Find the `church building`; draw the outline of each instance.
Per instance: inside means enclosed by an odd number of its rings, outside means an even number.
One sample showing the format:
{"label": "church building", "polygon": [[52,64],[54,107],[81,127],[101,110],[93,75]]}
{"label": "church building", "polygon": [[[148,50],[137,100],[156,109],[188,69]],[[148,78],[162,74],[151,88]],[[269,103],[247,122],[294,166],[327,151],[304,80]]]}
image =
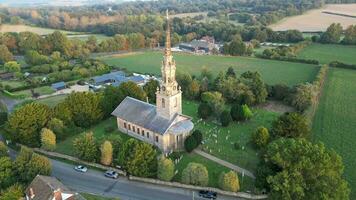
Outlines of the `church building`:
{"label": "church building", "polygon": [[182,91],[176,80],[176,64],[171,51],[171,41],[169,20],[168,11],[167,12],[167,21],[166,38],[164,54],[164,59],[162,63],[161,70],[162,79],[156,93],[156,106],[127,96],[116,109],[112,113],[117,119],[117,124],[120,131],[136,138],[154,145],[160,148],[164,152],[169,152],[175,150],[182,150],[184,147],[184,140],[187,138],[194,127],[190,117],[182,114]]}

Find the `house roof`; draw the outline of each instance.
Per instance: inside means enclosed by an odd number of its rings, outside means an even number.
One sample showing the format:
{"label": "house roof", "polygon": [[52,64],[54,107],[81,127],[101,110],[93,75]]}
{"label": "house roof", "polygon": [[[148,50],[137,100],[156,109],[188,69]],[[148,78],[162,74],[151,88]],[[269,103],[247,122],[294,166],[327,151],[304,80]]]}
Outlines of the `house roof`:
{"label": "house roof", "polygon": [[51,85],[53,86],[50,86],[54,89],[57,89],[62,88],[66,86],[65,82],[58,82]]}
{"label": "house roof", "polygon": [[171,119],[167,119],[159,115],[156,111],[156,106],[130,97],[126,97],[116,109],[111,114],[115,116],[124,120],[145,128],[154,132],[162,135],[166,133],[169,128],[173,125],[177,118],[181,115],[177,114]]}
{"label": "house roof", "polygon": [[126,79],[125,77],[125,73],[122,71],[115,71],[117,72],[113,72],[106,74],[104,74],[100,76],[93,77],[92,79],[93,79],[95,83],[100,83],[112,80],[115,81],[123,81],[121,80]]}
{"label": "house roof", "polygon": [[[52,199],[55,191],[60,190],[62,194],[65,193],[65,196],[68,197],[74,196],[75,194],[55,178],[53,177],[44,176],[40,175],[37,175],[31,183],[26,190],[26,192],[27,196],[31,197],[32,193],[34,196],[30,199],[33,200],[43,200]],[[69,199],[67,198],[62,198],[65,199]]]}
{"label": "house roof", "polygon": [[145,79],[141,76],[132,76],[127,78],[129,79],[129,80],[134,82],[137,83],[141,83],[145,81]]}

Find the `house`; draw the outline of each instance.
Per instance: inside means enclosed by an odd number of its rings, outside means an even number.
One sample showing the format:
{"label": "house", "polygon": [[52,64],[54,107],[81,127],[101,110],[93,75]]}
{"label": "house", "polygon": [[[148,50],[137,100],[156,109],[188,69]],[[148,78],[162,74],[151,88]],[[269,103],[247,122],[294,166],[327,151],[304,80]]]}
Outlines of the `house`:
{"label": "house", "polygon": [[146,102],[129,97],[126,97],[112,113],[117,119],[117,123],[118,129],[127,134],[138,139],[149,143],[158,147],[164,152],[170,152],[174,150],[180,150],[184,148],[184,142],[194,127],[190,117],[182,114],[182,91],[176,80],[176,65],[172,55],[171,49],[170,30],[168,20],[168,11],[167,14],[166,46],[164,53],[164,58],[161,69],[162,79],[156,93],[156,105],[153,105]]}
{"label": "house", "polygon": [[82,199],[79,194],[75,193],[69,189],[65,186],[59,181],[56,178],[47,176],[37,175],[31,183],[27,188],[25,192],[26,198],[26,200],[69,200]]}
{"label": "house", "polygon": [[58,82],[51,85],[51,87],[55,90],[57,91],[62,90],[66,88],[66,83],[64,82]]}
{"label": "house", "polygon": [[99,86],[97,85],[102,85],[108,83],[119,82],[123,81],[124,78],[125,80],[125,73],[121,71],[115,71],[117,72],[113,72],[106,74],[102,74],[104,75],[94,77],[91,79],[94,85]]}
{"label": "house", "polygon": [[217,45],[214,45],[216,44],[209,42],[214,40],[211,39],[207,40],[200,39],[202,40],[194,40],[189,43],[183,43],[179,44],[179,49],[183,50],[184,51],[189,51],[197,53],[201,52],[202,53],[211,53],[213,49],[217,49]]}

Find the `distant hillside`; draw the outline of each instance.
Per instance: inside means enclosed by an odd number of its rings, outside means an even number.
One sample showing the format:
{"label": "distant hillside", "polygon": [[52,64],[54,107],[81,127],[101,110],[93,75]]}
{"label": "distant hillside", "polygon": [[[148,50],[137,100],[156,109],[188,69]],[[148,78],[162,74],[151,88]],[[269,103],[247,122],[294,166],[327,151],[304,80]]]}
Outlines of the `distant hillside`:
{"label": "distant hillside", "polygon": [[23,0],[19,1],[7,0],[0,0],[0,5],[4,6],[19,7],[27,7],[46,6],[77,6],[88,5],[99,4],[116,3],[120,3],[130,1],[136,1],[134,0],[103,0],[99,1],[95,0],[50,0],[52,1],[44,0]]}

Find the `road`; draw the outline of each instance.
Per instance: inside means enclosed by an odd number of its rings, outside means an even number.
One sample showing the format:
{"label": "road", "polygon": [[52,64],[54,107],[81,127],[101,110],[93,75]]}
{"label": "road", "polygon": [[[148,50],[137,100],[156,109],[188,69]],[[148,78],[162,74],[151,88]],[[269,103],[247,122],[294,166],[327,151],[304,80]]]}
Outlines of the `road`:
{"label": "road", "polygon": [[[102,172],[90,169],[85,173],[76,172],[73,165],[72,165],[55,160],[52,160],[52,176],[56,177],[66,186],[78,192],[85,192],[107,197],[118,197],[123,200],[189,200],[193,199],[193,191],[185,189],[168,187],[164,186],[132,181],[130,181],[125,177],[119,177],[119,179],[115,180],[104,177]],[[238,199],[231,197],[226,197],[221,195],[217,197],[220,200],[227,200]],[[197,193],[195,190],[195,200],[204,200],[201,198],[197,197]]]}

